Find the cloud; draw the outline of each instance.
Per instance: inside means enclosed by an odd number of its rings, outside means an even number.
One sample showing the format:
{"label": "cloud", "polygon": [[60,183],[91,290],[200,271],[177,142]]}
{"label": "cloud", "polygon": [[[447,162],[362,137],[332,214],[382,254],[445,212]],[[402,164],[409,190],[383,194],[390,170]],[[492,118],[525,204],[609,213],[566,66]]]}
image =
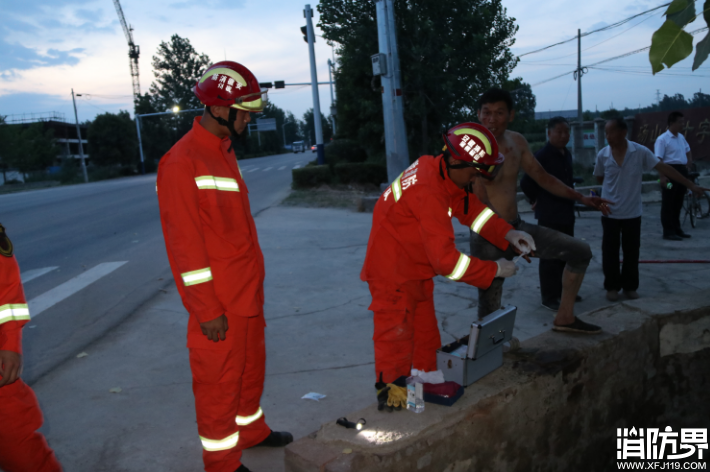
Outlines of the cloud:
{"label": "cloud", "polygon": [[63,65],[74,65],[78,63],[80,59],[75,56],[85,50],[82,48],[76,48],[69,50],[48,49],[43,55],[36,49],[26,47],[17,42],[10,43],[0,39],[0,72],[2,72],[4,78],[6,72],[13,70],[25,70],[39,67]]}
{"label": "cloud", "polygon": [[94,10],[82,9],[77,9],[74,14],[79,18],[85,20],[89,22],[97,22],[101,20],[103,16],[103,10],[101,9]]}
{"label": "cloud", "polygon": [[201,2],[196,2],[187,0],[169,4],[170,8],[183,9],[198,7],[205,10],[208,9],[232,9],[243,8],[246,0],[204,0]]}

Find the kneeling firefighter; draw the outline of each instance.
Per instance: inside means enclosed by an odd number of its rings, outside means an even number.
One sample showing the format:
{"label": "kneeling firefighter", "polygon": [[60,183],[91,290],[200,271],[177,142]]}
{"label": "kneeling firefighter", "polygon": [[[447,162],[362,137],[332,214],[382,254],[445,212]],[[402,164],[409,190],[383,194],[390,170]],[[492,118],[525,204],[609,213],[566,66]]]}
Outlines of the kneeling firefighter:
{"label": "kneeling firefighter", "polygon": [[462,123],[444,133],[444,153],[438,156],[422,156],[401,174],[380,197],[374,209],[373,222],[361,279],[368,282],[373,301],[369,308],[374,312],[374,341],[378,410],[398,410],[406,405],[406,379],[412,368],[427,372],[437,370],[436,351],[441,345],[433,301],[434,276],[439,275],[480,288],[488,288],[495,277],[509,277],[517,272],[515,263],[502,259],[495,261],[483,261],[458,252],[451,218],[455,217],[462,223],[504,251],[512,243],[519,253],[531,253],[536,247],[530,234],[515,230],[469,191],[476,178],[494,179],[504,161],[494,137],[485,127],[472,123]]}

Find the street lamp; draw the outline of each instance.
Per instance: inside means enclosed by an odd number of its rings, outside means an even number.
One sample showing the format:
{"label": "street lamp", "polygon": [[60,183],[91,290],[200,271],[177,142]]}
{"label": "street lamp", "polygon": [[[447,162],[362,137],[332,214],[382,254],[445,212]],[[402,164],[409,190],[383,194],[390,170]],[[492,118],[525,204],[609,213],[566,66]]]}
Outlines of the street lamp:
{"label": "street lamp", "polygon": [[164,115],[175,114],[190,112],[199,112],[205,110],[201,108],[197,109],[182,110],[176,105],[169,111],[156,113],[140,114],[135,114],[135,119],[137,131],[139,148],[140,154],[141,170],[141,174],[145,174],[145,169],[143,148],[142,143],[141,128],[140,124],[143,117]]}
{"label": "street lamp", "polygon": [[[83,145],[82,140],[78,118],[74,92],[72,87],[72,98],[75,115],[77,134],[79,147],[79,151],[81,162],[82,169],[85,183],[88,183],[88,177],[83,150]],[[76,94],[77,97],[81,97],[83,94]]]}

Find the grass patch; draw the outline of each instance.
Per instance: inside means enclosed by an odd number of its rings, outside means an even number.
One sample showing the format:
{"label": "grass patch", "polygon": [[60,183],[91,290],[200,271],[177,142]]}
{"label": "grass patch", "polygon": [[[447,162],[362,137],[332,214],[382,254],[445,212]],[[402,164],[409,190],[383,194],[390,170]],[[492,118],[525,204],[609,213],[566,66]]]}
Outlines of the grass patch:
{"label": "grass patch", "polygon": [[288,197],[280,204],[284,206],[315,208],[328,208],[355,209],[360,198],[366,196],[380,196],[379,188],[373,185],[344,185],[340,186],[322,185],[318,187],[306,190],[292,190]]}

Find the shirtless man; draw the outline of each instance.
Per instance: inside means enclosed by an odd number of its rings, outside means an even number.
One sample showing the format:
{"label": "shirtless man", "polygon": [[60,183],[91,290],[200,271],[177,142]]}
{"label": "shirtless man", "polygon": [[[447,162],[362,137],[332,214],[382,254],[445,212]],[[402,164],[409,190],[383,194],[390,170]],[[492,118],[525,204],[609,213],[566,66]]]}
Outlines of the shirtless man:
{"label": "shirtless man", "polygon": [[[494,88],[487,91],[481,96],[478,114],[479,121],[494,134],[497,140],[500,152],[505,156],[505,162],[494,180],[477,179],[474,190],[478,198],[518,230],[527,232],[534,238],[537,247],[534,256],[544,259],[556,259],[565,261],[561,302],[553,326],[553,330],[560,331],[594,334],[601,332],[601,328],[583,321],[574,316],[574,304],[592,255],[589,245],[583,241],[551,229],[523,222],[518,213],[516,194],[518,173],[521,168],[544,189],[557,196],[577,201],[608,214],[607,201],[597,197],[584,196],[545,171],[533,155],[526,140],[521,134],[507,130],[508,124],[513,121],[515,114],[511,95],[506,91]],[[488,289],[479,289],[478,315],[480,319],[501,307],[503,278],[496,278]],[[471,233],[471,256],[484,260],[512,259],[516,254],[511,250],[504,252],[476,234]]]}

